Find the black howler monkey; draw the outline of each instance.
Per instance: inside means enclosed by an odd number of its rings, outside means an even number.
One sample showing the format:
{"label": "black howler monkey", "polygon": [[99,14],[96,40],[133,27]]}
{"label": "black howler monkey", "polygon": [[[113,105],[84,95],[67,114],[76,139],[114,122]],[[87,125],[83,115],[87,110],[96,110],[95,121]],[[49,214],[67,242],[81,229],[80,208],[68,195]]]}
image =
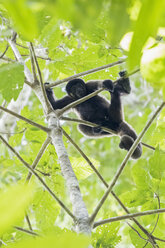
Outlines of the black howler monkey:
{"label": "black howler monkey", "polygon": [[[137,136],[135,132],[132,127],[125,122],[123,118],[123,113],[121,100],[121,96],[130,93],[131,89],[130,85],[129,78],[122,78],[117,81],[114,85],[111,80],[97,81],[90,81],[86,83],[81,79],[74,79],[68,82],[66,86],[67,95],[61,99],[55,101],[53,90],[49,88],[46,89],[47,96],[54,110],[61,109],[71,103],[99,89],[99,88],[103,88],[111,93],[111,100],[110,104],[104,97],[97,95],[74,107],[74,108],[82,120],[89,121],[93,123],[98,124],[98,127],[92,127],[81,124],[79,126],[79,130],[84,134],[88,136],[93,137],[109,136],[113,135],[101,129],[100,126],[106,127],[111,129],[117,132],[121,139],[119,146],[122,149],[129,150]],[[142,148],[140,142],[132,155],[132,159],[137,159],[141,156],[142,152]],[[126,74],[123,71],[118,74],[122,77]]]}

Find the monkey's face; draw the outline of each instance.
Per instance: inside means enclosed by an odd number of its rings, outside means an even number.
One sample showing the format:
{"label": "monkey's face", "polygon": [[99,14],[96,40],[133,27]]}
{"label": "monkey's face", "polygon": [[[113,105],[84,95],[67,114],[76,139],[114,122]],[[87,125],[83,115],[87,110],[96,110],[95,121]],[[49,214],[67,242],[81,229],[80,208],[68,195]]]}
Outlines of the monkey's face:
{"label": "monkey's face", "polygon": [[81,98],[85,96],[87,92],[86,91],[86,86],[83,82],[83,84],[80,82],[78,82],[72,86],[70,90],[70,96],[76,98],[76,99]]}

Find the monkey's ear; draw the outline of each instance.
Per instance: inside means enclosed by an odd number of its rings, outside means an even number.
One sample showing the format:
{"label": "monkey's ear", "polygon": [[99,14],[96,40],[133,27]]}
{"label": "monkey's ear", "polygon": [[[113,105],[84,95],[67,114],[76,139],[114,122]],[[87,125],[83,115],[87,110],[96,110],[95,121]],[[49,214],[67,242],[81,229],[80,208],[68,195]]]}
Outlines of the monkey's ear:
{"label": "monkey's ear", "polygon": [[77,78],[79,79],[76,79],[70,80],[66,86],[66,90],[68,94],[69,94],[72,87],[73,86],[77,84],[83,84],[81,85],[85,86],[85,84],[84,80]]}

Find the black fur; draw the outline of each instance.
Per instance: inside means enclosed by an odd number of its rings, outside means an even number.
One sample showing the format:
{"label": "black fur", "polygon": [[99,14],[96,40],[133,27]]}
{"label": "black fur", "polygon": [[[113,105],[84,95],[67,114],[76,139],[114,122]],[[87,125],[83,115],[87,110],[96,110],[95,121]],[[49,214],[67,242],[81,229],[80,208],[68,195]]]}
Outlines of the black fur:
{"label": "black fur", "polygon": [[[113,84],[111,80],[97,81],[90,81],[86,83],[81,79],[74,79],[68,82],[66,89],[68,95],[59,100],[55,100],[53,92],[49,87],[46,91],[48,98],[54,109],[60,109],[75,101],[76,100],[97,90],[100,88],[104,88],[110,92],[111,96],[111,104],[104,98],[98,95],[93,97],[86,101],[74,107],[74,108],[82,120],[89,121],[98,125],[98,127],[91,127],[81,124],[79,126],[79,130],[84,134],[88,136],[93,137],[110,136],[111,134],[104,131],[99,127],[102,126],[109,128],[117,132],[121,139],[119,146],[122,149],[129,150],[137,136],[133,128],[126,123],[123,118],[123,114],[121,100],[121,95],[129,94],[131,90],[130,84],[128,78],[121,78],[117,83]],[[132,153],[132,158],[137,159],[141,156],[142,152],[141,144],[138,145],[133,154]],[[126,75],[125,72],[120,72],[119,75],[122,76]]]}

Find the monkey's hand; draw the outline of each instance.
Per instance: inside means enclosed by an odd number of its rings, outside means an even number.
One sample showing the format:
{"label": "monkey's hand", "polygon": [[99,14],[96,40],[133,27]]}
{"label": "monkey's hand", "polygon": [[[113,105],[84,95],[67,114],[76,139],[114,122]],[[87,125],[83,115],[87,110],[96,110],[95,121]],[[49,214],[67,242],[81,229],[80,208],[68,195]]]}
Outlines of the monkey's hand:
{"label": "monkey's hand", "polygon": [[53,90],[49,87],[45,87],[51,84],[49,82],[45,82],[44,84],[46,92],[53,92]]}
{"label": "monkey's hand", "polygon": [[108,80],[104,80],[102,84],[104,89],[108,90],[109,92],[113,92],[114,90],[114,86],[112,81],[107,79]]}

